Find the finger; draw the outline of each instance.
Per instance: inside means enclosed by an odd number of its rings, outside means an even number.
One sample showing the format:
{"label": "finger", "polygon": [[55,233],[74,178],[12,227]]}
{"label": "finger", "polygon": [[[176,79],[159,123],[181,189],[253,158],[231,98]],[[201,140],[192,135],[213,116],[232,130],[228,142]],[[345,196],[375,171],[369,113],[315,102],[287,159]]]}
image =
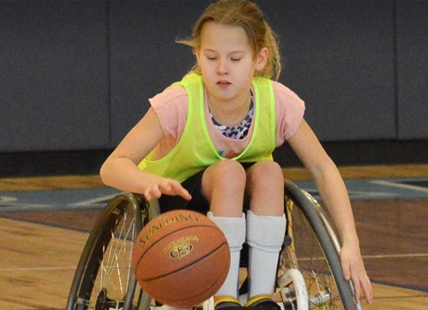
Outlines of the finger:
{"label": "finger", "polygon": [[182,188],[179,194],[182,197],[186,200],[188,200],[188,201],[192,199],[192,198],[190,194],[186,189]]}
{"label": "finger", "polygon": [[360,283],[358,282],[354,282],[355,297],[355,301],[358,303],[360,302],[361,296],[361,292]]}
{"label": "finger", "polygon": [[174,180],[167,180],[167,182],[163,183],[164,189],[169,191],[170,195],[171,194],[177,195],[183,187],[182,187],[181,183],[178,182]]}
{"label": "finger", "polygon": [[342,270],[345,280],[349,281],[351,278],[351,269],[350,262],[346,260],[343,260],[342,263]]}
{"label": "finger", "polygon": [[179,183],[174,183],[170,185],[171,187],[171,192],[175,195],[181,196],[182,197],[187,200],[190,200],[191,198],[191,196],[187,190]]}
{"label": "finger", "polygon": [[149,202],[150,201],[155,198],[160,198],[162,194],[162,193],[161,189],[157,186],[153,186],[151,187],[150,187],[145,191],[149,194],[146,196],[146,200],[147,198]]}
{"label": "finger", "polygon": [[169,183],[165,183],[163,182],[159,184],[157,188],[160,194],[161,193],[169,195],[173,194],[173,191],[171,185]]}
{"label": "finger", "polygon": [[355,295],[355,299],[357,303],[361,301],[363,295],[362,295],[364,292],[364,296],[368,303],[372,303],[373,299],[372,292],[371,283],[368,277],[365,273],[354,276],[352,280],[354,285]]}
{"label": "finger", "polygon": [[146,189],[145,193],[144,191],[144,196],[147,201],[151,201],[152,199],[153,198],[149,189]]}
{"label": "finger", "polygon": [[373,301],[373,295],[371,283],[367,276],[367,280],[363,283],[363,289],[365,296],[366,299],[369,304],[371,304]]}
{"label": "finger", "polygon": [[153,190],[153,194],[156,198],[160,198],[162,196],[163,192],[161,189],[162,188],[156,187],[154,187]]}

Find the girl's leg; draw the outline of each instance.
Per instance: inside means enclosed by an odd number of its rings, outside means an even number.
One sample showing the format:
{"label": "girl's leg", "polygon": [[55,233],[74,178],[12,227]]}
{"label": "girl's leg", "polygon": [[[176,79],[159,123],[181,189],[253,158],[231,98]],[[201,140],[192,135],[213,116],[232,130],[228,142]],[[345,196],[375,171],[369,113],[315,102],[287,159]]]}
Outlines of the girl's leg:
{"label": "girl's leg", "polygon": [[246,182],[246,171],[240,163],[232,160],[222,160],[206,169],[203,175],[202,182],[202,194],[206,197],[210,204],[210,210],[215,216],[228,217],[242,217],[244,197]]}
{"label": "girl's leg", "polygon": [[241,164],[231,160],[224,160],[206,169],[202,181],[202,192],[210,203],[210,211],[208,215],[223,231],[228,241],[231,253],[231,263],[229,273],[223,285],[216,294],[215,299],[215,304],[217,309],[230,306],[234,307],[239,306],[238,295],[239,266],[240,262],[240,254],[246,235],[246,227],[243,209],[246,175],[245,171]]}
{"label": "girl's leg", "polygon": [[282,168],[276,162],[268,161],[264,161],[253,164],[250,168],[247,169],[246,178],[246,193],[250,198],[250,208],[253,213],[260,215],[281,216],[284,212],[284,178],[282,172]]}
{"label": "girl's leg", "polygon": [[247,214],[247,242],[249,245],[249,296],[248,305],[255,306],[264,301],[271,302],[273,310],[277,305],[270,301],[274,291],[279,255],[285,234],[286,220],[284,213],[284,183],[282,171],[279,165],[274,162],[260,162],[253,165],[247,172],[247,176],[246,191],[250,198],[250,209]]}

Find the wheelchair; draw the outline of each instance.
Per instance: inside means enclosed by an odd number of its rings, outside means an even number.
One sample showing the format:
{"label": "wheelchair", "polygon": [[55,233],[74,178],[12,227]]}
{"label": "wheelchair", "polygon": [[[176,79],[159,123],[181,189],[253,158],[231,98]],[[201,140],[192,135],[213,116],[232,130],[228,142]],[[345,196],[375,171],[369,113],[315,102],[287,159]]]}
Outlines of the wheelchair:
{"label": "wheelchair", "polygon": [[[291,181],[285,179],[285,211],[288,221],[286,234],[279,261],[275,298],[282,309],[310,310],[308,309],[336,309],[357,310],[362,309],[362,305],[355,302],[352,282],[344,279],[339,258],[340,244],[335,232],[321,206],[308,192],[302,190]],[[85,310],[89,309],[104,310],[118,309],[131,310],[154,310],[163,308],[138,286],[131,264],[133,242],[144,225],[160,213],[158,201],[147,202],[143,196],[129,193],[121,193],[112,199],[106,206],[93,227],[80,258],[71,286],[65,310]],[[194,309],[213,310],[213,298],[200,305],[196,305]],[[243,284],[240,290],[241,298],[245,298],[245,289]]]}

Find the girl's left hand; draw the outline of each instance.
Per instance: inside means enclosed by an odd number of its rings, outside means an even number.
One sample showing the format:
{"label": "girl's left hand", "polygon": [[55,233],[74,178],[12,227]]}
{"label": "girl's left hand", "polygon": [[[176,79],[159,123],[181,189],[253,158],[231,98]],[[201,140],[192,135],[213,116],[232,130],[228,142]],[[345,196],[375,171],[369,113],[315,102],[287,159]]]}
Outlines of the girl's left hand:
{"label": "girl's left hand", "polygon": [[357,249],[344,246],[341,250],[340,256],[343,273],[346,280],[352,280],[354,286],[355,292],[355,298],[356,302],[360,302],[362,290],[364,293],[365,298],[370,305],[373,301],[372,287],[371,283],[366,271],[364,265],[360,252],[357,246]]}

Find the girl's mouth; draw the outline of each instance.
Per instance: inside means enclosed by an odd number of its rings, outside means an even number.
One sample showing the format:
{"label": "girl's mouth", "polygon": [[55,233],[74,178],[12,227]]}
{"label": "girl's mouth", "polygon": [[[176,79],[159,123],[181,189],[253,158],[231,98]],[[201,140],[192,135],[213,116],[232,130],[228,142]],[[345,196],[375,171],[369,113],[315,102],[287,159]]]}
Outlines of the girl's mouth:
{"label": "girl's mouth", "polygon": [[223,81],[219,81],[218,80],[217,85],[222,86],[227,86],[231,84],[230,82],[222,80]]}

